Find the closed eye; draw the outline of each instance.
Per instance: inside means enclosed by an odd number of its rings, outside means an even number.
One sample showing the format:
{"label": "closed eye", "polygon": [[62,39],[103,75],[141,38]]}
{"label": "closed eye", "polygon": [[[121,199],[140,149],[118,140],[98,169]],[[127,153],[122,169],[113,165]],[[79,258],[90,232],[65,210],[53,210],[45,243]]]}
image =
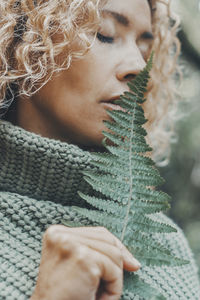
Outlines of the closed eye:
{"label": "closed eye", "polygon": [[98,40],[103,43],[107,43],[112,44],[114,42],[114,38],[109,36],[105,36],[101,34],[98,32],[97,35]]}

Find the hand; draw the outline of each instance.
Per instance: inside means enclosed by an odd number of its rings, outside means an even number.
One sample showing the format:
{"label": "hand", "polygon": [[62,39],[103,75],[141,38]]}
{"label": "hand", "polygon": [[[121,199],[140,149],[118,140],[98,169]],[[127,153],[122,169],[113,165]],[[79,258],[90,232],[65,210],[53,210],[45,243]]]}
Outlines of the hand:
{"label": "hand", "polygon": [[121,242],[116,237],[103,227],[88,227],[70,228],[60,225],[51,225],[44,234],[41,260],[38,278],[35,290],[31,300],[119,300],[122,292],[123,282],[123,269],[130,271],[136,271],[141,267],[138,262]]}

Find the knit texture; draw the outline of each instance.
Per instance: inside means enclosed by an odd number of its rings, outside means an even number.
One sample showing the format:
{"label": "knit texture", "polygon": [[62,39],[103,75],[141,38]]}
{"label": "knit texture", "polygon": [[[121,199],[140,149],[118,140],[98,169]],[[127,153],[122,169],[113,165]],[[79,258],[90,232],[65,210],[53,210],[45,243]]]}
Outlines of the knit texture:
{"label": "knit texture", "polygon": [[[77,215],[71,210],[70,205],[76,205],[83,206],[84,204],[77,194],[78,189],[87,194],[90,188],[82,178],[81,170],[90,169],[90,153],[82,150],[75,146],[35,135],[4,121],[0,121],[0,269],[0,300],[29,299],[34,289],[40,261],[42,237],[45,230],[52,224],[58,224],[71,220],[79,221]],[[166,298],[172,300],[181,299],[200,300],[200,289],[196,266],[189,246],[181,230],[177,227],[178,233],[165,234],[160,242],[167,246],[177,256],[190,261],[190,264],[180,267],[144,267],[138,272],[144,280],[163,292]],[[124,292],[122,299],[142,299]],[[160,213],[160,219],[171,224],[174,223],[165,216]],[[160,239],[159,235],[154,237]]]}

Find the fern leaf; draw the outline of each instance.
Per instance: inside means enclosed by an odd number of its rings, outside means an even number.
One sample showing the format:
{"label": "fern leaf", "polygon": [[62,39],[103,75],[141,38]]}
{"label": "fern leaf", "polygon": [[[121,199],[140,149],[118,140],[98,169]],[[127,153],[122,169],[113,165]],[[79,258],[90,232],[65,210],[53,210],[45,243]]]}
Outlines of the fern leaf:
{"label": "fern leaf", "polygon": [[136,204],[134,204],[134,206],[139,214],[145,211],[145,214],[150,214],[168,210],[170,207],[169,203],[167,202],[155,202],[157,203],[150,201],[149,202],[141,199],[139,200],[141,201]]}
{"label": "fern leaf", "polygon": [[[84,194],[80,192],[79,193],[79,194],[81,197],[83,199],[89,204],[98,209],[99,210],[112,214],[114,213],[112,212],[116,212],[113,214],[117,217],[124,217],[124,210],[122,206],[121,205],[117,206],[116,207],[116,202],[112,201],[108,201],[107,199],[101,199],[93,196],[89,196]],[[119,202],[121,202],[120,199],[119,200],[118,198]]]}
{"label": "fern leaf", "polygon": [[[159,293],[156,289],[150,286],[143,281],[142,281],[138,275],[135,275],[133,279],[132,273],[126,272],[124,276],[124,294],[127,294],[129,300],[130,299],[135,299],[135,296],[138,295],[143,299],[156,300],[165,300],[165,297]],[[124,299],[126,299],[122,297],[122,300]]]}
{"label": "fern leaf", "polygon": [[154,232],[163,233],[161,232],[165,233],[176,232],[176,229],[173,227],[167,224],[162,223],[155,221],[152,220],[145,216],[141,216],[141,214],[133,214],[133,215],[130,219],[129,217],[130,229],[131,227],[133,231],[135,227],[137,230],[142,231],[148,233],[156,233]]}
{"label": "fern leaf", "polygon": [[[187,263],[176,257],[167,249],[161,244],[165,234],[175,234],[176,229],[169,225],[161,223],[156,217],[157,212],[161,212],[169,208],[169,203],[170,197],[166,194],[151,187],[156,187],[163,182],[151,158],[147,157],[147,152],[152,151],[151,147],[145,142],[146,131],[142,126],[147,121],[144,116],[144,112],[141,104],[145,102],[144,94],[147,90],[147,86],[149,78],[149,73],[151,69],[153,56],[151,56],[144,70],[137,75],[135,79],[128,83],[130,91],[123,94],[115,102],[123,108],[123,110],[109,110],[107,114],[111,117],[112,122],[108,121],[104,122],[109,131],[103,132],[105,139],[103,143],[106,149],[105,153],[92,153],[92,159],[91,163],[96,171],[84,171],[84,179],[94,188],[94,195],[86,195],[79,193],[80,197],[89,205],[89,209],[78,207],[73,208],[77,213],[87,219],[90,224],[104,226],[116,235],[141,262],[145,266],[177,266]],[[125,273],[124,287],[124,291],[132,295],[138,295],[145,299],[163,299],[161,294],[142,280],[139,275]],[[112,146],[107,144],[107,140],[112,141]]]}
{"label": "fern leaf", "polygon": [[104,226],[108,228],[116,233],[121,231],[122,223],[123,222],[119,219],[115,220],[117,219],[115,217],[110,215],[108,219],[108,214],[93,210],[89,210],[85,208],[76,207],[72,207],[75,211],[79,213],[83,216],[87,218],[91,221],[97,225]]}

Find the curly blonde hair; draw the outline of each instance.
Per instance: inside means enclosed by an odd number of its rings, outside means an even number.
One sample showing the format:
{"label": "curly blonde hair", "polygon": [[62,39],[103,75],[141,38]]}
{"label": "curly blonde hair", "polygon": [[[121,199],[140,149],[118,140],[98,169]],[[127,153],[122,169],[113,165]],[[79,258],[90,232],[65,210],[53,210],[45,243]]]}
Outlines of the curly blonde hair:
{"label": "curly blonde hair", "polygon": [[[16,95],[23,95],[30,96],[35,93],[57,72],[69,68],[72,60],[77,59],[84,55],[90,48],[92,44],[90,36],[98,30],[100,19],[100,11],[106,0],[0,0],[0,7],[0,116],[2,116],[9,107],[12,101]],[[153,48],[155,53],[154,58],[155,62],[151,73],[152,77],[152,84],[145,107],[146,116],[148,119],[148,124],[147,128],[149,141],[154,149],[153,156],[157,162],[163,163],[169,155],[170,146],[170,142],[173,136],[174,130],[175,113],[178,99],[176,89],[175,76],[178,72],[177,60],[180,50],[180,45],[176,36],[177,30],[179,24],[178,19],[171,10],[170,4],[170,0],[149,0],[152,7],[153,30],[155,37]],[[75,40],[79,42],[81,47],[75,50],[71,46]],[[62,54],[62,60],[57,58]],[[61,37],[55,39],[55,35]]]}
{"label": "curly blonde hair", "polygon": [[154,58],[154,64],[151,73],[151,88],[144,106],[145,113],[148,120],[147,124],[148,140],[153,149],[153,159],[161,166],[166,165],[169,159],[170,153],[170,143],[176,139],[174,127],[176,119],[179,119],[178,109],[178,103],[180,99],[180,95],[177,90],[178,83],[181,76],[181,70],[178,63],[178,59],[180,52],[180,42],[177,37],[180,21],[178,16],[172,11],[171,4],[172,0],[150,0],[151,2],[152,10],[156,12],[153,15],[153,30],[155,38],[153,45],[153,49],[155,53]]}

